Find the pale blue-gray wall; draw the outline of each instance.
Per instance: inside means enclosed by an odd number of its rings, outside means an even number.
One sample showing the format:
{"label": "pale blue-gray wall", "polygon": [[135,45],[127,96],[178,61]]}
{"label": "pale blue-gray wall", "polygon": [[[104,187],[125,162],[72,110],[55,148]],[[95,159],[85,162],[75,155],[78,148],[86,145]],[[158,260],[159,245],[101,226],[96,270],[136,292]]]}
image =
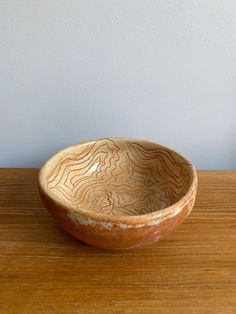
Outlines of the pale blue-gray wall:
{"label": "pale blue-gray wall", "polygon": [[236,169],[236,1],[223,0],[171,0],[100,0],[94,1],[82,0],[28,0],[16,1],[0,0],[0,167],[27,167],[38,166],[54,152],[73,143],[99,137],[117,136],[138,137],[155,140],[179,150],[192,159],[198,169]]}

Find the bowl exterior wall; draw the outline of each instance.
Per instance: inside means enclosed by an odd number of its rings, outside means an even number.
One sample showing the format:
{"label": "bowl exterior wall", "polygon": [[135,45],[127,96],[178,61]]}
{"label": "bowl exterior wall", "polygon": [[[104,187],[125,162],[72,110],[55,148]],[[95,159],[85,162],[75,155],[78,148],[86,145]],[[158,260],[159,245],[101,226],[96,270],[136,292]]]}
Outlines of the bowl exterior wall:
{"label": "bowl exterior wall", "polygon": [[186,218],[190,212],[195,202],[197,187],[193,189],[188,199],[184,201],[184,200],[170,211],[166,212],[163,209],[163,215],[161,214],[156,218],[148,219],[144,217],[142,223],[136,224],[133,222],[129,223],[130,216],[126,223],[114,223],[109,221],[99,220],[94,220],[87,215],[84,215],[74,210],[69,210],[52,199],[39,187],[41,197],[47,209],[57,223],[65,230],[76,238],[90,245],[101,248],[117,250],[122,249],[126,249],[142,247],[149,245],[165,237],[176,229]]}

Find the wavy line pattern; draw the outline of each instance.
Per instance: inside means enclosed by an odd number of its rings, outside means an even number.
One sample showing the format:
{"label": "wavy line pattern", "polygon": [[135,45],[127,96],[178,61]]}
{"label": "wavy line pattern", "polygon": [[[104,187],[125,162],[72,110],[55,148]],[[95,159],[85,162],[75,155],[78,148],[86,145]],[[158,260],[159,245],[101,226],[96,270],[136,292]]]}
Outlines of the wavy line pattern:
{"label": "wavy line pattern", "polygon": [[98,213],[112,215],[140,215],[156,211],[171,205],[180,199],[186,192],[192,180],[190,166],[182,157],[171,151],[156,144],[139,141],[102,139],[96,142],[77,146],[77,151],[72,153],[68,153],[56,162],[47,179],[49,189],[58,196],[80,208]]}

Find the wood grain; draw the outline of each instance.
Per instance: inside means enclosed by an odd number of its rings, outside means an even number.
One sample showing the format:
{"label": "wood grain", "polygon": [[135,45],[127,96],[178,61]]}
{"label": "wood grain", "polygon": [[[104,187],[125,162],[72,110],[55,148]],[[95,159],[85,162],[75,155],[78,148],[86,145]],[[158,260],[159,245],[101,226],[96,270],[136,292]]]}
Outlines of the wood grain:
{"label": "wood grain", "polygon": [[36,183],[37,169],[0,169],[0,313],[189,313],[213,313],[236,314],[236,171],[199,171],[199,190],[195,207],[189,217],[177,232],[155,245],[146,248],[129,251],[107,251],[87,246],[71,237],[54,223],[42,204],[39,197]]}

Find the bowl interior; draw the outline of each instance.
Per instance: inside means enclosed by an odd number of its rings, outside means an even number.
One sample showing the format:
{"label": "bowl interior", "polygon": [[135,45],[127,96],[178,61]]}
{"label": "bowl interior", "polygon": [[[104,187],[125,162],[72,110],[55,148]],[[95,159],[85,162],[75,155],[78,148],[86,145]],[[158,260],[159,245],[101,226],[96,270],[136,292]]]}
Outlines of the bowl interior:
{"label": "bowl interior", "polygon": [[72,146],[54,155],[44,166],[41,171],[41,184],[43,184],[45,189],[65,202],[73,207],[102,214],[120,216],[130,216],[147,214],[156,211],[160,210],[175,203],[185,195],[191,184],[193,179],[193,168],[190,162],[186,160],[183,156],[165,147],[155,143],[134,139],[125,139],[103,139],[80,144]]}

